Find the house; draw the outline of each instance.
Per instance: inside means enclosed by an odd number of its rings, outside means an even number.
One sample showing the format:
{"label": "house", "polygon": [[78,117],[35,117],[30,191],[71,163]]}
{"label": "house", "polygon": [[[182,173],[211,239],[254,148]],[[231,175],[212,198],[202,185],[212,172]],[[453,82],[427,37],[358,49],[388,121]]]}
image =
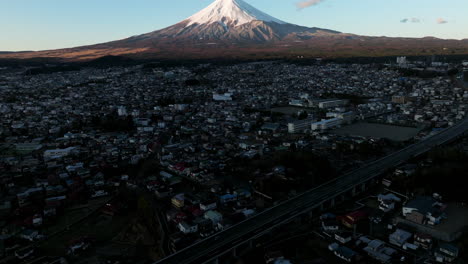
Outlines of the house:
{"label": "house", "polygon": [[234,191],[234,194],[238,196],[239,199],[246,199],[251,198],[252,194],[249,190],[245,189],[236,189],[238,190]]}
{"label": "house", "polygon": [[38,231],[37,230],[27,229],[23,231],[22,231],[19,236],[24,239],[29,241],[33,242],[39,238],[40,236]]}
{"label": "house", "polygon": [[173,175],[164,171],[162,171],[161,170],[160,175],[163,179],[167,180],[173,177]]}
{"label": "house", "polygon": [[328,213],[320,216],[321,223],[322,225],[322,229],[326,232],[335,232],[339,230],[339,224],[336,215],[329,213]]}
{"label": "house", "polygon": [[336,234],[334,235],[335,239],[336,240],[342,244],[345,244],[349,242],[353,239],[353,233],[351,232],[343,232],[345,233]]}
{"label": "house", "polygon": [[403,207],[402,212],[404,217],[408,220],[422,225],[432,225],[430,226],[438,225],[445,217],[444,211],[447,206],[441,203],[433,197],[420,196],[410,201],[405,205]]}
{"label": "house", "polygon": [[389,236],[389,241],[390,243],[399,247],[402,247],[412,236],[412,234],[406,231],[401,229],[397,229],[396,231]]}
{"label": "house", "polygon": [[262,130],[266,130],[273,131],[273,132],[279,129],[280,125],[277,123],[265,123],[261,128]]}
{"label": "house", "polygon": [[434,254],[435,257],[437,262],[444,263],[450,263],[455,261],[458,257],[459,253],[459,249],[455,246],[451,244],[445,243],[443,243],[439,245]]}
{"label": "house", "polygon": [[207,211],[204,215],[205,219],[209,219],[214,224],[212,225],[217,225],[219,223],[223,220],[223,218],[222,214],[216,211],[210,210],[211,211]]}
{"label": "house", "polygon": [[197,218],[193,221],[198,225],[198,231],[201,237],[207,237],[213,234],[214,232],[213,226],[212,222],[208,219],[201,218]]}
{"label": "house", "polygon": [[177,226],[179,230],[185,234],[195,233],[198,232],[198,225],[194,223],[189,223],[185,221],[181,221]]}
{"label": "house", "polygon": [[353,261],[357,256],[358,254],[354,251],[347,247],[343,246],[337,248],[334,252],[335,255],[341,259],[347,262],[353,262]]}
{"label": "house", "polygon": [[32,224],[34,227],[38,227],[42,225],[43,224],[43,220],[42,215],[39,214],[35,214],[32,219]]}
{"label": "house", "polygon": [[178,208],[182,208],[184,206],[185,202],[185,195],[183,193],[175,196],[171,199],[171,203],[174,207]]}
{"label": "house", "polygon": [[217,208],[217,204],[215,200],[207,200],[205,201],[200,203],[200,209],[204,211],[206,211],[213,210]]}
{"label": "house", "polygon": [[254,215],[255,214],[255,210],[251,209],[245,209],[242,211],[242,215],[243,214],[245,218],[248,218]]}
{"label": "house", "polygon": [[349,228],[353,228],[357,223],[367,218],[367,213],[363,211],[354,211],[356,212],[352,212],[346,215],[341,217],[341,220],[342,224]]}
{"label": "house", "polygon": [[382,263],[390,263],[392,256],[392,255],[396,253],[396,250],[386,247],[384,242],[379,240],[373,240],[368,243],[367,247],[364,248],[364,251],[368,253],[369,256],[381,262]]}
{"label": "house", "polygon": [[414,244],[421,247],[425,249],[430,249],[432,248],[433,240],[432,236],[428,234],[424,234],[420,233],[414,235]]}
{"label": "house", "polygon": [[156,197],[160,199],[165,198],[171,195],[173,189],[168,187],[164,187],[166,186],[159,188],[154,192],[156,196]]}
{"label": "house", "polygon": [[383,211],[384,212],[389,212],[395,209],[395,203],[397,203],[401,202],[401,199],[395,195],[391,193],[390,194],[382,195],[382,194],[378,196],[378,201],[380,202],[379,209]]}
{"label": "house", "polygon": [[185,210],[188,212],[190,212],[190,214],[194,217],[198,217],[203,215],[204,211],[199,208],[199,206],[195,205],[189,207]]}
{"label": "house", "polygon": [[229,202],[236,201],[238,196],[236,195],[238,194],[224,194],[226,195],[222,195],[219,197],[220,203],[224,204]]}

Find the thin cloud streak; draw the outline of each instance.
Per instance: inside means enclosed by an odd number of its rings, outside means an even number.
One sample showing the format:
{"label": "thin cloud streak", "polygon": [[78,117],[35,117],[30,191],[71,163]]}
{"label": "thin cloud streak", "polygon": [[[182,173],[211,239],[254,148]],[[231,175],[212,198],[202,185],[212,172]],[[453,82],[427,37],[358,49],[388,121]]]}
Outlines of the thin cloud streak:
{"label": "thin cloud streak", "polygon": [[402,23],[409,23],[407,22],[415,23],[419,23],[422,21],[418,18],[414,18],[408,19],[410,18],[405,18],[399,21]]}
{"label": "thin cloud streak", "polygon": [[302,1],[297,3],[296,5],[299,10],[309,7],[314,6],[321,3],[322,2],[326,0],[305,0],[307,1]]}
{"label": "thin cloud streak", "polygon": [[442,18],[438,18],[436,22],[438,23],[436,24],[447,24],[448,22],[448,21]]}

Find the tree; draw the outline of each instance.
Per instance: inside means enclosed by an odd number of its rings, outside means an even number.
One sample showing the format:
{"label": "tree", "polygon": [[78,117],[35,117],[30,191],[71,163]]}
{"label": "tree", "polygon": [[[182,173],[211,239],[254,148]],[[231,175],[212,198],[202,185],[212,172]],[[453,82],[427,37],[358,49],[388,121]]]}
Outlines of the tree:
{"label": "tree", "polygon": [[307,119],[308,115],[309,114],[305,111],[303,111],[299,114],[298,119],[301,120]]}

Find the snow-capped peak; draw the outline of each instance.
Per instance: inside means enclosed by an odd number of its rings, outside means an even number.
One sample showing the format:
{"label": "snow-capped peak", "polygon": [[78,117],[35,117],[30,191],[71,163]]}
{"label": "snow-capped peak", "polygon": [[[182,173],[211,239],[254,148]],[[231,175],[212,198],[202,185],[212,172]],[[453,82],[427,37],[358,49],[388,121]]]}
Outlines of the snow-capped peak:
{"label": "snow-capped peak", "polygon": [[195,24],[209,24],[218,22],[224,25],[228,23],[232,26],[237,26],[257,20],[268,22],[275,22],[281,24],[286,24],[286,23],[267,14],[255,8],[242,0],[217,0],[204,9],[187,19],[190,22],[186,25],[189,26]]}

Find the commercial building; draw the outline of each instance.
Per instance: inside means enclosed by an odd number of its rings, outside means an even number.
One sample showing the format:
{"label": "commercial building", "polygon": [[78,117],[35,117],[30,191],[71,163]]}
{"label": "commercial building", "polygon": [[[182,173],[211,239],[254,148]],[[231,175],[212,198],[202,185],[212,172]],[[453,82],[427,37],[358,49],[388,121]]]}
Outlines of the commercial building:
{"label": "commercial building", "polygon": [[305,131],[306,130],[310,130],[311,128],[312,123],[315,121],[312,117],[306,119],[297,121],[296,122],[288,123],[288,132],[291,133],[300,133]]}

